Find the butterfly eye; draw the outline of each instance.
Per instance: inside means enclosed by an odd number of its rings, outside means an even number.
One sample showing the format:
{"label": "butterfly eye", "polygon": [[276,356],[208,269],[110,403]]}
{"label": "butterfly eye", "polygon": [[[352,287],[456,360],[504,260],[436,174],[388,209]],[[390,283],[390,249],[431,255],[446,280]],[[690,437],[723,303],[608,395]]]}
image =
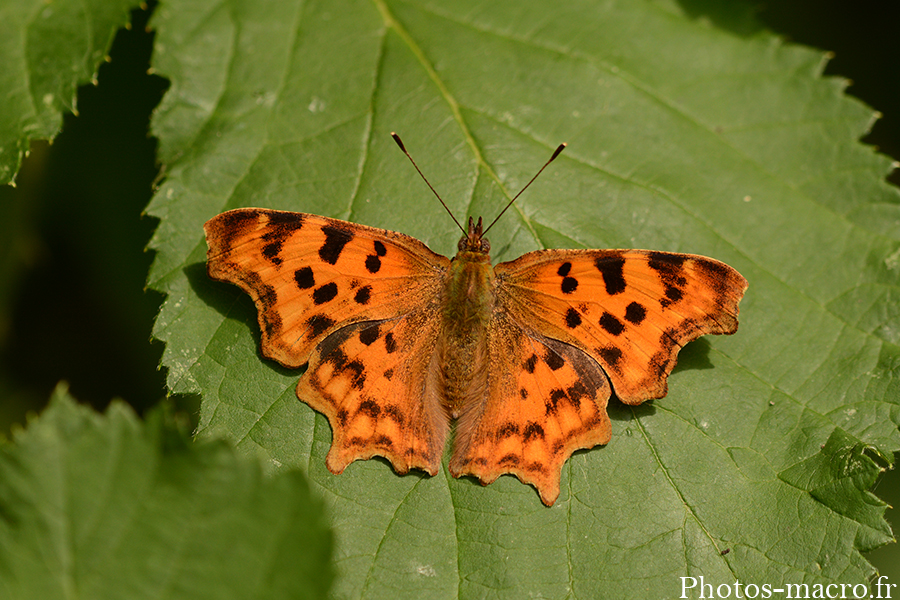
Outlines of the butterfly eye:
{"label": "butterfly eye", "polygon": [[458,243],[458,250],[463,252],[466,248],[467,244],[467,236],[462,236]]}
{"label": "butterfly eye", "polygon": [[482,252],[487,253],[490,251],[490,243],[488,239],[482,238],[480,243],[481,249]]}

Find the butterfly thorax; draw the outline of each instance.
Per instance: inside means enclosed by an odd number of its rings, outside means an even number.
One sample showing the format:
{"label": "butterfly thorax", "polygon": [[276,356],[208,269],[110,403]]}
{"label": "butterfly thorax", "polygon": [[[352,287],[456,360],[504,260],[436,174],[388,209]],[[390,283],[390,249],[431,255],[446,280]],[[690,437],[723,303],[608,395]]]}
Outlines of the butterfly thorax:
{"label": "butterfly thorax", "polygon": [[459,251],[452,262],[446,276],[443,300],[443,322],[440,352],[441,356],[443,392],[445,406],[452,417],[458,417],[469,399],[479,398],[486,388],[487,334],[493,306],[493,271],[490,263],[489,244],[481,236],[481,219],[475,226],[470,218],[469,234],[460,240]]}

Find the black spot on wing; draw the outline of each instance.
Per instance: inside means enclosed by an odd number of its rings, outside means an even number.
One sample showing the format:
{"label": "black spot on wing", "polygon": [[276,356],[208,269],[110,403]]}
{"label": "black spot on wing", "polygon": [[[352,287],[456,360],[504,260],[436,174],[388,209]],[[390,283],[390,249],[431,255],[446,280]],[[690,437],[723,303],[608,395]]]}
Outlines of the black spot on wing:
{"label": "black spot on wing", "polygon": [[270,308],[265,308],[264,327],[268,336],[273,337],[281,331],[283,323],[279,313],[271,309],[277,298],[274,289],[270,286],[266,285],[260,296],[261,301],[264,307],[268,306]]}
{"label": "black spot on wing", "polygon": [[538,358],[536,355],[532,354],[525,362],[524,366],[525,370],[529,373],[534,373]]}
{"label": "black spot on wing", "polygon": [[572,389],[571,387],[566,390],[566,397],[569,402],[574,408],[578,409],[581,403],[579,396],[573,396],[568,393]]}
{"label": "black spot on wing", "polygon": [[378,418],[381,413],[381,409],[374,401],[370,399],[366,399],[361,402],[357,410],[357,413],[365,414],[374,419]]}
{"label": "black spot on wing", "polygon": [[314,304],[319,305],[327,303],[334,299],[338,292],[338,288],[336,282],[329,282],[329,283],[321,286],[313,291],[313,300]]}
{"label": "black spot on wing", "polygon": [[365,262],[366,269],[371,273],[375,274],[380,270],[381,266],[381,262],[380,258],[376,255],[367,255]]}
{"label": "black spot on wing", "polygon": [[664,309],[671,304],[680,301],[683,297],[682,289],[687,283],[684,273],[684,263],[690,259],[684,255],[659,252],[650,252],[648,256],[648,266],[656,272],[664,287],[664,297],[659,302]]}
{"label": "black spot on wing", "polygon": [[379,333],[379,327],[378,323],[373,325],[365,328],[360,331],[359,336],[360,341],[367,346],[371,345],[373,343],[378,339]]}
{"label": "black spot on wing", "polygon": [[615,336],[620,335],[624,329],[624,324],[611,314],[607,312],[604,312],[599,321],[599,325],[607,332]]}
{"label": "black spot on wing", "polygon": [[405,418],[402,412],[398,406],[390,404],[384,406],[383,411],[386,417],[391,419],[398,424],[402,426],[405,422]]}
{"label": "black spot on wing", "polygon": [[544,361],[548,366],[551,370],[555,371],[565,365],[565,359],[561,356],[549,348],[546,348],[546,352],[544,357]]}
{"label": "black spot on wing", "polygon": [[648,266],[658,272],[665,273],[673,273],[681,270],[685,261],[689,258],[686,255],[661,252],[650,252],[648,256]]}
{"label": "black spot on wing", "polygon": [[[220,241],[223,250],[227,250],[233,247],[235,239],[268,224],[263,218],[267,216],[271,224],[271,215],[264,210],[242,209],[220,214],[214,218],[215,224],[212,234]],[[276,228],[268,231],[263,237],[266,242],[279,237],[286,235]],[[299,221],[299,213],[295,219]]]}
{"label": "black spot on wing", "polygon": [[602,347],[597,350],[598,353],[604,361],[614,368],[618,367],[618,365],[623,355],[622,351],[618,348],[613,346],[609,346],[605,347]]}
{"label": "black spot on wing", "polygon": [[332,364],[336,372],[342,370],[347,363],[348,357],[343,351],[338,348],[335,348],[326,355],[324,361]]}
{"label": "black spot on wing", "polygon": [[582,322],[581,316],[579,314],[575,309],[570,307],[566,313],[565,318],[566,325],[571,329],[578,327]]}
{"label": "black spot on wing", "polygon": [[318,252],[321,259],[330,264],[335,265],[344,248],[353,238],[353,234],[349,231],[345,229],[331,225],[325,225],[321,228],[326,238]]}
{"label": "black spot on wing", "polygon": [[534,472],[543,474],[547,474],[547,466],[540,462],[534,461],[525,465],[524,469],[530,472]]}
{"label": "black spot on wing", "polygon": [[367,285],[359,288],[354,296],[354,300],[357,304],[364,305],[368,304],[371,298],[371,286]]}
{"label": "black spot on wing", "polygon": [[345,369],[351,371],[351,386],[355,389],[363,389],[366,379],[365,374],[365,368],[361,361],[357,360],[349,361],[345,366]]}
{"label": "black spot on wing", "polygon": [[266,244],[265,244],[262,250],[263,256],[273,264],[277,266],[282,264],[282,260],[279,255],[281,251],[283,243],[283,239],[279,239]]}
{"label": "black spot on wing", "polygon": [[687,282],[683,274],[684,272],[683,265],[688,259],[686,255],[664,253],[660,252],[650,252],[648,258],[648,266],[655,271],[660,279],[665,285],[679,288],[685,286]]}
{"label": "black spot on wing", "polygon": [[507,422],[498,429],[496,433],[496,439],[501,440],[507,437],[514,436],[519,434],[519,428],[517,424],[511,422]]}
{"label": "black spot on wing", "polygon": [[365,261],[366,269],[371,273],[377,273],[380,269],[382,265],[380,258],[386,255],[387,250],[385,246],[382,242],[375,240],[374,245],[375,255],[368,255]]}
{"label": "black spot on wing", "polygon": [[575,405],[580,406],[580,399],[590,395],[589,390],[581,380],[578,380],[566,390],[568,396]]}
{"label": "black spot on wing", "polygon": [[299,289],[307,289],[312,288],[315,284],[314,274],[311,268],[307,266],[297,270],[293,275]]}
{"label": "black spot on wing", "polygon": [[639,325],[646,317],[646,310],[643,306],[636,302],[631,302],[626,308],[625,319],[629,322],[635,325]]}
{"label": "black spot on wing", "polygon": [[393,446],[393,442],[388,436],[384,435],[379,435],[372,439],[374,444],[382,448],[383,449],[392,450]]}
{"label": "black spot on wing", "polygon": [[309,337],[313,338],[317,337],[326,331],[335,324],[335,321],[323,315],[314,315],[307,319],[306,323],[310,329]]}
{"label": "black spot on wing", "polygon": [[384,378],[388,380],[389,381],[391,380],[394,374],[394,372],[392,368],[388,368],[390,369],[385,370],[383,374]]}
{"label": "black spot on wing", "polygon": [[551,390],[550,397],[545,404],[545,411],[547,415],[556,414],[559,402],[565,400],[569,400],[564,390],[558,388]]}
{"label": "black spot on wing", "polygon": [[518,456],[510,453],[504,456],[498,461],[498,465],[507,467],[518,466],[520,461]]}
{"label": "black spot on wing", "polygon": [[557,274],[563,278],[561,285],[561,291],[566,294],[570,294],[576,290],[578,286],[578,282],[577,279],[568,276],[572,266],[570,262],[565,262],[558,268]]}
{"label": "black spot on wing", "polygon": [[275,226],[280,235],[284,236],[294,231],[302,228],[304,221],[304,215],[300,213],[282,211],[280,212],[269,212],[265,214],[268,218],[268,223]]}
{"label": "black spot on wing", "polygon": [[664,308],[682,299],[683,295],[682,290],[667,284],[665,286],[664,293],[665,297],[660,300],[660,305]]}
{"label": "black spot on wing", "polygon": [[595,261],[595,266],[600,272],[604,281],[606,292],[611,295],[615,295],[624,292],[626,287],[623,271],[625,259],[620,257],[598,257]]}
{"label": "black spot on wing", "polygon": [[392,334],[390,332],[385,335],[385,343],[386,349],[389,354],[396,352],[396,342]]}
{"label": "black spot on wing", "polygon": [[529,422],[524,431],[524,438],[526,442],[535,439],[544,439],[545,433],[541,425],[535,422]]}

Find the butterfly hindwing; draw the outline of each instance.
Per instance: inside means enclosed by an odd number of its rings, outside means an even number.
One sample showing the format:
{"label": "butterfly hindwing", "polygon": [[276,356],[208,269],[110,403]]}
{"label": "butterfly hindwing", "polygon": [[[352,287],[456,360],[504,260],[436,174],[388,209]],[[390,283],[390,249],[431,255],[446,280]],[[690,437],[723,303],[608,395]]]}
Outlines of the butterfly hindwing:
{"label": "butterfly hindwing", "polygon": [[297,386],[297,395],[329,419],[333,433],[333,440],[326,464],[333,473],[341,473],[350,462],[378,455],[387,458],[398,473],[406,473],[411,468],[421,469],[435,476],[438,470],[449,426],[448,415],[441,405],[433,350],[439,335],[439,320],[434,318],[430,306],[397,319],[353,324],[333,333],[318,345],[310,358],[309,367]]}
{"label": "butterfly hindwing", "polygon": [[204,226],[208,244],[208,273],[211,278],[236,284],[250,294],[258,308],[263,354],[286,366],[297,367],[307,362],[310,353],[317,343],[341,328],[356,322],[393,318],[408,312],[438,296],[448,259],[431,251],[420,241],[402,234],[310,214],[248,208],[228,211],[211,219]]}
{"label": "butterfly hindwing", "polygon": [[515,474],[521,481],[535,485],[545,505],[552,505],[558,496],[562,466],[575,450],[609,442],[611,429],[606,406],[611,393],[608,379],[598,363],[578,348],[522,329],[503,312],[498,310],[492,318],[488,339],[490,365],[505,365],[489,372],[486,393],[482,401],[471,405],[458,422],[450,466],[452,475],[473,475],[486,485],[506,473]]}
{"label": "butterfly hindwing", "polygon": [[638,404],[648,399],[664,397],[667,389],[666,379],[682,346],[704,334],[731,334],[737,329],[738,304],[748,283],[737,271],[721,262],[701,256],[639,250],[547,250],[526,254],[514,261],[499,264],[495,268],[498,302],[513,319],[540,334],[578,347],[599,362],[609,377],[618,398],[628,404]]}

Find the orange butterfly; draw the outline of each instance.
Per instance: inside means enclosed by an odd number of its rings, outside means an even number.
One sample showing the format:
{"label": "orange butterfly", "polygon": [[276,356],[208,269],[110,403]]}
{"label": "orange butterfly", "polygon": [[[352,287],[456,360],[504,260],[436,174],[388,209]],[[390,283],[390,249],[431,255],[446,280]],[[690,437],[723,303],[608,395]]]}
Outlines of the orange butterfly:
{"label": "orange butterfly", "polygon": [[[734,334],[746,280],[729,265],[701,256],[641,250],[538,250],[492,268],[481,219],[470,221],[453,260],[435,253],[420,241],[400,233],[310,214],[248,208],[224,212],[205,223],[209,277],[238,285],[252,297],[258,309],[263,355],[288,367],[309,366],[297,385],[297,397],[328,418],[334,435],[326,466],[337,475],[352,461],[383,455],[400,475],[413,468],[437,474],[452,420],[457,420],[449,468],[453,476],[473,475],[485,486],[507,472],[534,486],[548,507],[557,499],[562,466],[574,451],[608,443],[612,431],[605,407],[613,390],[621,401],[632,406],[667,394],[666,379],[682,346],[704,334]],[[563,150],[562,144],[538,174]]]}

